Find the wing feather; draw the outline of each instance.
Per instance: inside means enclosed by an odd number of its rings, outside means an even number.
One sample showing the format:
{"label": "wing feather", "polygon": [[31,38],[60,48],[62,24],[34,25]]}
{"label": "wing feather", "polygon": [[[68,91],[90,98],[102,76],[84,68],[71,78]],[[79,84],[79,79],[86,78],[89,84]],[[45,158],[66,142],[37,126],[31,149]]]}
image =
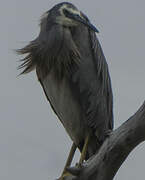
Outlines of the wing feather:
{"label": "wing feather", "polygon": [[81,53],[81,57],[82,57],[80,65],[76,68],[75,69],[71,75],[70,80],[71,87],[81,105],[83,113],[85,113],[85,123],[90,127],[95,130],[97,130],[98,138],[99,136],[102,141],[104,139],[107,132],[109,130],[113,128],[113,110],[112,112],[113,104],[113,98],[112,93],[111,82],[107,63],[102,50],[99,42],[94,32],[88,30],[88,38],[84,40],[86,44],[90,44],[90,47],[85,49],[85,50],[89,49],[86,56],[83,48],[82,52],[80,48]]}
{"label": "wing feather", "polygon": [[100,78],[102,82],[102,88],[105,98],[106,96],[107,106],[107,113],[109,117],[109,128],[112,129],[113,129],[113,96],[112,92],[111,81],[109,72],[107,63],[104,55],[100,44],[97,38],[95,33],[91,31],[90,31],[91,47],[93,52],[95,64],[96,64],[98,77],[100,77]]}

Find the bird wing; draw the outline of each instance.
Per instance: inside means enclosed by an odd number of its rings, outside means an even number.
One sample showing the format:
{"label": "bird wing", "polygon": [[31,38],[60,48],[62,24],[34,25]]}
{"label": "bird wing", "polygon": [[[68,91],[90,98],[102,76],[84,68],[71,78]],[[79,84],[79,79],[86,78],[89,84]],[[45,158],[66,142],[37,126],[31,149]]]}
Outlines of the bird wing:
{"label": "bird wing", "polygon": [[[97,128],[99,131],[99,136],[103,138],[104,135],[106,131],[113,128],[113,122],[112,103],[113,105],[112,94],[111,83],[107,64],[100,45],[95,33],[91,31],[88,30],[89,34],[90,44],[90,49],[88,53],[83,55],[84,51],[82,53],[82,59],[80,65],[76,68],[75,68],[70,77],[70,84],[73,91],[79,100],[79,102],[81,105],[82,109],[85,114],[85,120],[88,126],[96,130]],[[87,51],[87,47],[85,50]]]}
{"label": "bird wing", "polygon": [[109,129],[113,129],[113,96],[112,92],[111,81],[110,77],[107,63],[104,55],[100,44],[97,38],[95,33],[91,31],[90,31],[91,47],[93,52],[94,60],[97,71],[97,75],[99,78],[101,82],[103,92],[102,92],[106,99],[106,101],[107,115],[109,120],[108,125]]}

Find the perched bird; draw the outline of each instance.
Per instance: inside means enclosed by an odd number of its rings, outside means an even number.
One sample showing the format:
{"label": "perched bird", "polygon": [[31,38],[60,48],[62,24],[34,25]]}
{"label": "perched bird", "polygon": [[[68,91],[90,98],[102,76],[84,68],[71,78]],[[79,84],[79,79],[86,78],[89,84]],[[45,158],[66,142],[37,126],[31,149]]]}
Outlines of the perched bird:
{"label": "perched bird", "polygon": [[112,108],[113,104],[112,91],[110,78],[106,61],[99,42],[95,33],[99,31],[93,26],[87,17],[72,4],[67,2],[63,2],[56,5],[42,16],[40,24],[40,33],[36,39],[32,41],[25,47],[17,51],[21,54],[27,54],[23,60],[23,62],[20,66],[20,68],[25,68],[22,73],[23,74],[27,73],[35,69],[39,80],[47,98],[51,106],[66,130],[73,142],[73,144],[61,179],[62,179],[67,166],[70,166],[76,148],[80,148],[81,156],[79,163],[80,164],[96,153],[110,130],[113,128],[113,112]]}

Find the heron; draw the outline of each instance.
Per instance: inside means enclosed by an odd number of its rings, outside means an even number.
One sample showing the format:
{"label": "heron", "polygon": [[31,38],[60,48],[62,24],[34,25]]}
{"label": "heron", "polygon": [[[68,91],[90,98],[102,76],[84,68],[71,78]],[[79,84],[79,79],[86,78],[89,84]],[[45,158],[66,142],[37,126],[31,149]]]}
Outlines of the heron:
{"label": "heron", "polygon": [[113,129],[113,99],[110,75],[109,74],[108,66],[99,41],[96,35],[98,32],[97,28],[92,24],[86,15],[75,6],[67,1],[56,5],[42,15],[40,22],[40,32],[37,38],[33,40],[27,45],[17,51],[21,54],[26,54],[19,68],[24,68],[21,74],[25,74],[31,72],[32,70],[36,70],[37,77],[52,108],[55,113],[73,142],[70,152],[60,179],[62,180],[67,173],[67,169],[71,164],[76,148],[80,150],[81,154],[78,166],[81,166],[83,162],[93,156],[98,150],[110,131]]}

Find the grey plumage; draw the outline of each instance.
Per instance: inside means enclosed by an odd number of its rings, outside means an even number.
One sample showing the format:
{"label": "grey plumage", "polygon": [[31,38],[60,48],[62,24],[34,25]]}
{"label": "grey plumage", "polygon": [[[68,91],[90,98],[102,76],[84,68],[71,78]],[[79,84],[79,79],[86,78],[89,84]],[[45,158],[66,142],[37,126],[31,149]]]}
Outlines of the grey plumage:
{"label": "grey plumage", "polygon": [[104,140],[109,130],[112,130],[113,126],[113,101],[110,77],[107,64],[98,40],[94,31],[97,31],[84,14],[79,11],[75,6],[70,3],[60,3],[52,8],[51,10],[45,13],[40,22],[40,34],[35,40],[30,42],[27,46],[17,51],[21,54],[27,54],[19,68],[25,68],[21,74],[27,73],[36,68],[37,75],[47,98],[58,117],[71,138],[81,151],[86,136],[89,132],[91,135],[86,159],[95,153],[100,146],[100,145]]}

